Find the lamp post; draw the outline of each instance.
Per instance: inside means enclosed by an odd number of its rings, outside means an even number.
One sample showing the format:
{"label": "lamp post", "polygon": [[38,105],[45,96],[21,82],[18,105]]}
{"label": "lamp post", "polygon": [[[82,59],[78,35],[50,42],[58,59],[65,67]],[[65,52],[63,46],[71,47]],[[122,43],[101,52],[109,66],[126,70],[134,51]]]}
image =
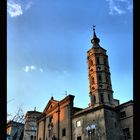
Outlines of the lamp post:
{"label": "lamp post", "polygon": [[53,139],[52,138],[52,136],[53,124],[52,123],[49,123],[48,127],[49,135],[49,140]]}
{"label": "lamp post", "polygon": [[86,129],[89,139],[92,139],[94,137],[95,133],[96,125],[94,124],[90,125],[89,124],[86,128]]}

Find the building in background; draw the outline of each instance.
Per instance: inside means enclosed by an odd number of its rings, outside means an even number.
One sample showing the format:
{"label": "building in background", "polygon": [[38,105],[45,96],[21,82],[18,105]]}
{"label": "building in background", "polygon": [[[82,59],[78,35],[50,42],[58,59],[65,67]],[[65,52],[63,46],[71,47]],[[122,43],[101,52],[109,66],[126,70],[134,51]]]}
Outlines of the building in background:
{"label": "building in background", "polygon": [[10,140],[22,140],[23,136],[23,134],[24,124],[19,122],[13,121],[9,121],[7,124],[7,139]]}
{"label": "building in background", "polygon": [[60,101],[54,100],[52,96],[45,108],[42,114],[38,117],[37,122],[37,127],[36,140],[94,140],[92,139],[99,140],[133,140],[133,101],[131,100],[127,102],[120,105],[118,100],[113,98],[113,91],[111,81],[111,76],[109,64],[108,59],[107,51],[99,45],[100,39],[96,35],[94,27],[93,32],[93,37],[91,41],[92,47],[87,53],[88,74],[89,84],[89,90],[90,102],[88,107],[84,109],[75,107],[73,105],[74,95],[69,95]]}
{"label": "building in background", "polygon": [[23,136],[23,140],[36,140],[36,134],[37,126],[36,122],[37,116],[38,118],[41,114],[42,113],[35,110],[33,111],[29,111],[26,113],[25,120],[24,131]]}

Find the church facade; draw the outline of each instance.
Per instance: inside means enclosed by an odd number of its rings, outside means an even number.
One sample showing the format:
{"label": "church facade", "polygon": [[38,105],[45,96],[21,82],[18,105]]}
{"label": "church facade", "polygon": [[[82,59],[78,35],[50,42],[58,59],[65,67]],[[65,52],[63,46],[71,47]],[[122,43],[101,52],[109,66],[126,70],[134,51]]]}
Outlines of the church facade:
{"label": "church facade", "polygon": [[90,102],[88,107],[84,109],[73,106],[74,96],[70,94],[60,101],[55,100],[52,96],[45,108],[43,112],[37,119],[36,140],[133,140],[133,101],[131,100],[123,104],[119,104],[119,100],[113,98],[113,93],[111,81],[111,76],[107,53],[107,51],[99,45],[100,39],[96,36],[95,29],[93,29],[93,37],[91,41],[92,47],[87,53],[88,74],[89,84],[89,90]]}

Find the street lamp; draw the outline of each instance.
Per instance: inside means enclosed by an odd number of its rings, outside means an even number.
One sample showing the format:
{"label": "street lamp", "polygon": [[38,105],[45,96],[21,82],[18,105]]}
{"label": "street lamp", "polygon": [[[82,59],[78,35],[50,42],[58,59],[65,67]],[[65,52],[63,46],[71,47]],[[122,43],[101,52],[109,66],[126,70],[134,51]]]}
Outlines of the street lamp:
{"label": "street lamp", "polygon": [[86,128],[87,133],[89,138],[91,139],[95,136],[95,132],[96,126],[95,124],[91,124],[93,125],[88,125]]}

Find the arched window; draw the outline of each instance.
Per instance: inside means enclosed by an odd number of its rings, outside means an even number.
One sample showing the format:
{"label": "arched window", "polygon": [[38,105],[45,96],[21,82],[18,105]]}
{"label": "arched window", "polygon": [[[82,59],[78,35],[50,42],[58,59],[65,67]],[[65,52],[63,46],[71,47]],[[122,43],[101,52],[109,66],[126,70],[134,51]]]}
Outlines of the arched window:
{"label": "arched window", "polygon": [[33,135],[31,135],[30,138],[30,140],[33,140]]}
{"label": "arched window", "polygon": [[64,127],[62,130],[62,137],[66,136],[66,129]]}

